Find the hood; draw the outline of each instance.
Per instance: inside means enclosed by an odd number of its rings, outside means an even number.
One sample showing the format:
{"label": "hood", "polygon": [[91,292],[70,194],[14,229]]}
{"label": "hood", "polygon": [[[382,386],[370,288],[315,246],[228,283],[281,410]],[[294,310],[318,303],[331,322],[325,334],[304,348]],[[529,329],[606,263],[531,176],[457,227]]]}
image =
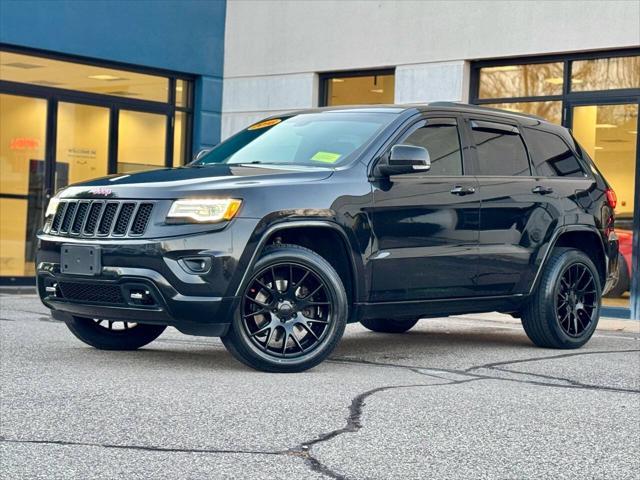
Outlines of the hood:
{"label": "hood", "polygon": [[59,193],[61,198],[119,198],[142,199],[169,199],[211,194],[217,192],[259,187],[267,187],[318,181],[328,178],[334,173],[331,168],[308,167],[286,165],[240,165],[217,164],[200,167],[185,167],[161,169],[129,174],[117,174],[69,186]]}

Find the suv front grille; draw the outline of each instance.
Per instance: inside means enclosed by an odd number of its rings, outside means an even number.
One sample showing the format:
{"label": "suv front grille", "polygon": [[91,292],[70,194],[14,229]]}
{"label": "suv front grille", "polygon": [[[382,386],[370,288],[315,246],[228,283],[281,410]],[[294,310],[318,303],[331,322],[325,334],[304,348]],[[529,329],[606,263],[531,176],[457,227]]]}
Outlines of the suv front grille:
{"label": "suv front grille", "polygon": [[148,226],[154,206],[153,202],[147,202],[103,200],[67,200],[60,202],[53,219],[48,233],[55,235],[68,236],[98,237],[139,236],[143,235]]}

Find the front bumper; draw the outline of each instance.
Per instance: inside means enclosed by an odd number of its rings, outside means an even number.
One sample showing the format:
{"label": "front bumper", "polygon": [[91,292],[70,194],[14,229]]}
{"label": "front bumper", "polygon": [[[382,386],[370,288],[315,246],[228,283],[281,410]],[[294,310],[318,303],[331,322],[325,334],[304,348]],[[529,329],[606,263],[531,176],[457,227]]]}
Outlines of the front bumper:
{"label": "front bumper", "polygon": [[[68,315],[143,323],[170,325],[187,334],[217,336],[225,335],[238,302],[237,291],[244,270],[242,256],[245,252],[249,236],[255,226],[253,222],[237,219],[233,229],[162,239],[135,239],[105,240],[59,237],[41,234],[36,262],[38,291],[42,302],[51,309],[54,318],[63,319]],[[71,275],[60,272],[60,252],[62,245],[71,243],[78,245],[100,245],[102,264],[98,275]],[[188,272],[180,260],[191,257],[206,258],[211,264],[205,273]]]}

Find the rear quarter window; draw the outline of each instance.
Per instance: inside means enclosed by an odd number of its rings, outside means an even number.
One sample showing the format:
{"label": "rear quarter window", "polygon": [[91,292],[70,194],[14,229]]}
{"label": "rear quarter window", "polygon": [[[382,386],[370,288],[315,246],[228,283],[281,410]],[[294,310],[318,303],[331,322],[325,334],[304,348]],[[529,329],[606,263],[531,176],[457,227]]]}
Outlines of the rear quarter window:
{"label": "rear quarter window", "polygon": [[553,133],[530,128],[525,128],[525,136],[534,168],[538,175],[550,177],[556,176],[575,177],[586,177],[585,173],[579,161],[571,150],[561,137]]}

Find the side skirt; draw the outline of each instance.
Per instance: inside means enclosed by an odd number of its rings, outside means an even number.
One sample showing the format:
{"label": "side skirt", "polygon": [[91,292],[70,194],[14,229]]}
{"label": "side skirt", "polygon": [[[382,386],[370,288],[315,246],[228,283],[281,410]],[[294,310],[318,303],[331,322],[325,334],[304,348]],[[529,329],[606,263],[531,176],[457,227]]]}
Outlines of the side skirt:
{"label": "side skirt", "polygon": [[431,318],[463,314],[491,312],[495,311],[509,313],[518,311],[528,297],[522,294],[517,295],[482,297],[472,297],[449,299],[443,299],[419,301],[368,303],[361,303],[354,305],[354,311],[350,322],[357,322],[364,319],[385,318]]}

